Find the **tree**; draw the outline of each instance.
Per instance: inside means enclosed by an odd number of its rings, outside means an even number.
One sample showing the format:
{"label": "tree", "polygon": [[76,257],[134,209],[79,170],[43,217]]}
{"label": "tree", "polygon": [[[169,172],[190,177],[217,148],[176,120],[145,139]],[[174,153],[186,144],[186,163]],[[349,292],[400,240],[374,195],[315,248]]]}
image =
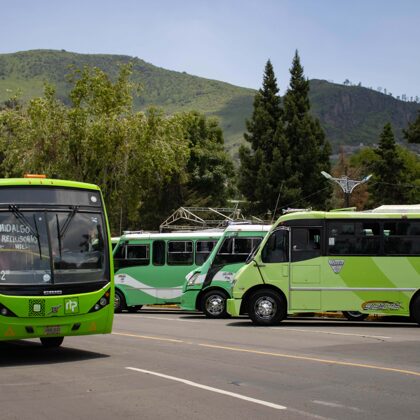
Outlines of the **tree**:
{"label": "tree", "polygon": [[375,152],[377,160],[372,163],[373,178],[369,185],[369,191],[371,195],[371,201],[373,206],[385,204],[404,204],[409,202],[410,190],[407,186],[408,181],[407,176],[407,169],[403,160],[397,148],[394,137],[391,124],[387,123],[380,134],[379,145]]}
{"label": "tree", "polygon": [[[321,209],[325,208],[327,201],[331,194],[331,184],[322,176],[321,171],[329,172],[330,168],[329,156],[331,149],[318,120],[310,114],[309,87],[309,82],[304,76],[298,53],[296,50],[290,71],[291,76],[289,88],[284,98],[284,111],[283,116],[284,132],[290,152],[290,176],[287,181],[288,187],[296,192],[295,200],[301,206],[311,206]],[[282,206],[286,206],[286,202],[282,200]]]}
{"label": "tree", "polygon": [[54,89],[46,86],[44,97],[33,99],[28,106],[15,109],[7,109],[0,112],[0,148],[4,157],[1,166],[5,176],[21,176],[26,172],[44,173],[49,176],[94,183],[100,186],[105,198],[112,230],[116,233],[125,228],[140,228],[140,208],[146,201],[150,185],[163,184],[176,173],[183,173],[188,157],[188,144],[181,125],[176,117],[168,118],[160,111],[150,110],[146,113],[133,113],[132,108],[132,86],[129,81],[131,70],[129,66],[123,66],[116,81],[112,81],[102,70],[87,68],[73,74],[71,81],[73,88],[70,95],[72,103],[69,108],[56,99]]}
{"label": "tree", "polygon": [[251,148],[243,145],[239,150],[240,164],[238,185],[241,192],[251,204],[253,211],[262,214],[270,209],[274,209],[276,198],[278,194],[278,185],[273,186],[270,168],[274,157],[277,157],[278,151],[275,151],[275,144],[280,142],[280,136],[279,125],[281,121],[282,111],[278,94],[279,90],[271,61],[269,59],[265,66],[262,88],[255,95],[251,119],[246,122],[247,131],[244,135],[245,140],[250,144]]}
{"label": "tree", "polygon": [[420,143],[420,111],[419,111],[416,119],[410,124],[409,124],[407,129],[403,130],[404,136],[409,143]]}
{"label": "tree", "polygon": [[182,130],[182,135],[186,142],[188,149],[188,157],[183,172],[176,172],[162,184],[152,185],[147,195],[149,200],[144,203],[140,212],[144,228],[156,228],[170,214],[181,206],[208,207],[216,207],[225,206],[229,197],[233,194],[234,174],[233,162],[224,149],[223,133],[216,119],[208,118],[196,111],[174,115]]}

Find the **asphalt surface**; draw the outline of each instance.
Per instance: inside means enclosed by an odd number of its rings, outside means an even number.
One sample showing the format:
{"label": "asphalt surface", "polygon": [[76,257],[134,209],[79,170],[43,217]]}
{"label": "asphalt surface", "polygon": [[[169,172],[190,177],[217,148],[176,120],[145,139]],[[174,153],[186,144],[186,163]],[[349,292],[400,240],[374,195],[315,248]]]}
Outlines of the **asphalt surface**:
{"label": "asphalt surface", "polygon": [[43,419],[60,420],[73,419],[253,419],[268,418],[293,419],[420,419],[420,327],[410,322],[369,321],[351,322],[340,319],[298,318],[287,320],[277,327],[255,327],[247,318],[210,320],[199,314],[176,311],[147,309],[135,314],[122,313],[115,316],[113,333],[108,335],[65,338],[60,349],[45,349],[35,340],[0,343],[0,419]]}

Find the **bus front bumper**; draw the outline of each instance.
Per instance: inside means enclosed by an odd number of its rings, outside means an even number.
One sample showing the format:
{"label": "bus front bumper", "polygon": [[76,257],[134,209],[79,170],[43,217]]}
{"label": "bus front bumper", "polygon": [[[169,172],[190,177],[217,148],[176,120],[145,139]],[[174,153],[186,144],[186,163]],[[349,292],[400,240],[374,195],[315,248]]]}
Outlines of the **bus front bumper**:
{"label": "bus front bumper", "polygon": [[187,290],[182,294],[181,301],[181,306],[180,304],[181,309],[186,310],[190,310],[192,311],[197,309],[197,298],[200,291],[201,290]]}
{"label": "bus front bumper", "polygon": [[229,299],[227,299],[227,310],[228,314],[234,317],[236,317],[240,315],[240,311],[242,300],[243,299],[239,299],[231,298]]}

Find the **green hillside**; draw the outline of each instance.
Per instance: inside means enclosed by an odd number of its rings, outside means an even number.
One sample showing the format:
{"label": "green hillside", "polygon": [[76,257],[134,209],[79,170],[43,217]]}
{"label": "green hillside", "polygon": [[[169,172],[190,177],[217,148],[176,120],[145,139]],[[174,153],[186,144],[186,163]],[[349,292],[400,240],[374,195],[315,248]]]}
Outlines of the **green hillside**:
{"label": "green hillside", "polygon": [[[10,54],[0,54],[0,104],[6,100],[19,89],[23,100],[42,95],[44,82],[47,81],[57,86],[57,94],[64,102],[68,102],[68,94],[70,87],[65,78],[72,68],[82,68],[87,65],[99,67],[115,78],[118,73],[119,64],[130,62],[133,64],[133,82],[141,84],[142,90],[134,103],[136,109],[144,109],[151,105],[162,107],[167,113],[195,109],[218,118],[224,131],[227,149],[234,155],[243,139],[246,118],[250,117],[255,90],[239,87],[226,83],[159,68],[138,58],[118,55],[86,54],[77,54],[64,51],[42,50],[35,50]],[[312,80],[310,98],[312,102],[313,112],[320,120],[335,150],[341,145],[358,146],[361,142],[365,145],[375,143],[381,130],[386,122],[391,121],[396,131],[397,139],[401,139],[401,130],[406,127],[408,121],[413,120],[420,104],[399,101],[389,96],[361,87],[339,85],[319,80]]]}

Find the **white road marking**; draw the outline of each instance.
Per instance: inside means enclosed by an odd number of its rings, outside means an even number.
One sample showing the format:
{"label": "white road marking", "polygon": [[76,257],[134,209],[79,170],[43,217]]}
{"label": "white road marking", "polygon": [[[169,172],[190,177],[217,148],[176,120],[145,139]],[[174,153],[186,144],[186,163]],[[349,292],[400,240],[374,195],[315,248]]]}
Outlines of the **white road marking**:
{"label": "white road marking", "polygon": [[291,331],[308,333],[325,334],[329,335],[350,336],[352,336],[365,338],[382,339],[380,340],[387,339],[391,339],[391,337],[385,336],[378,336],[362,334],[348,333],[333,332],[329,331],[315,330],[308,330],[295,328],[283,327],[268,327],[271,329],[280,331],[284,330]]}
{"label": "white road marking", "polygon": [[269,402],[245,396],[235,393],[212,387],[204,385],[184,379],[163,374],[160,373],[132,367],[126,367],[126,369],[143,373],[160,377],[166,379],[179,382],[194,387],[221,394],[240,399],[265,406],[275,409],[282,410],[287,409],[287,407]]}
{"label": "white road marking", "polygon": [[340,404],[326,401],[314,400],[312,400],[313,403],[326,406],[335,408],[339,408],[346,409],[358,412],[361,412],[364,411],[356,407],[353,407]]}

